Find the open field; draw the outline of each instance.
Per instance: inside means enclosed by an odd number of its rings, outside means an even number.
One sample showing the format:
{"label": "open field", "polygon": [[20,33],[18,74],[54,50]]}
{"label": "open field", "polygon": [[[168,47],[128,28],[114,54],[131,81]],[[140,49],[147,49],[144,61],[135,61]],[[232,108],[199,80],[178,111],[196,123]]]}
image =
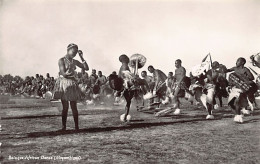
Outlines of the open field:
{"label": "open field", "polygon": [[[56,163],[60,162],[65,163],[167,163],[201,163],[239,163],[241,164],[260,163],[260,111],[256,110],[253,115],[244,117],[244,124],[238,124],[233,122],[233,114],[226,106],[224,110],[216,110],[213,112],[215,116],[215,120],[205,120],[207,114],[202,107],[192,106],[184,101],[182,107],[183,109],[182,114],[178,116],[170,115],[166,117],[155,117],[152,112],[137,112],[133,105],[130,113],[133,119],[128,123],[124,123],[120,122],[119,117],[124,111],[124,106],[88,106],[81,104],[78,105],[80,117],[79,118],[80,131],[74,131],[74,124],[70,108],[67,124],[68,129],[65,133],[57,131],[61,128],[61,103],[52,103],[46,100],[38,99],[31,99],[11,98],[9,101],[15,102],[8,104],[0,104],[1,125],[2,129],[1,134],[1,163]],[[27,157],[31,157],[40,158],[38,159],[10,159],[16,157]],[[71,157],[75,158],[64,159],[61,157]],[[44,157],[53,159],[41,159]]]}

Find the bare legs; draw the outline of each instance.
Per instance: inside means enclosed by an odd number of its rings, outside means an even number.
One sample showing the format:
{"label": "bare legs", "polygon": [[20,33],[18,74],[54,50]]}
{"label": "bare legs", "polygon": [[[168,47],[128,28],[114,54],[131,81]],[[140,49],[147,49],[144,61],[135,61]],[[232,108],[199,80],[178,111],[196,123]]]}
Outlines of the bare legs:
{"label": "bare legs", "polygon": [[79,130],[78,121],[78,117],[77,102],[75,101],[70,101],[70,105],[72,110],[74,120],[75,126],[75,130]]}
{"label": "bare legs", "polygon": [[127,105],[126,103],[125,110],[125,116],[124,121],[126,121],[127,116],[129,113],[130,108],[131,104],[131,101],[134,96],[134,91],[125,90],[123,94],[125,98]]}
{"label": "bare legs", "polygon": [[[66,130],[67,115],[68,115],[69,102],[65,100],[61,100],[63,108],[62,113],[62,130]],[[72,111],[75,124],[75,129],[77,130],[79,129],[78,122],[78,117],[77,102],[75,101],[70,101],[70,104]]]}
{"label": "bare legs", "polygon": [[68,110],[69,106],[69,102],[64,100],[61,100],[63,108],[62,113],[62,130],[66,130],[66,125]]}

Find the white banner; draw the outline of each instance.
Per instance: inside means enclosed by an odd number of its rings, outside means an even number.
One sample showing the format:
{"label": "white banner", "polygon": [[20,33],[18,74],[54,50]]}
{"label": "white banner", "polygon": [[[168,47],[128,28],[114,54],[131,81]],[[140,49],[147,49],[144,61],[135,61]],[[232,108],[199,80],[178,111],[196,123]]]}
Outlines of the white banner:
{"label": "white banner", "polygon": [[202,63],[193,67],[191,71],[191,72],[193,76],[198,76],[204,72],[204,71],[208,71],[210,68],[210,61],[206,61]]}

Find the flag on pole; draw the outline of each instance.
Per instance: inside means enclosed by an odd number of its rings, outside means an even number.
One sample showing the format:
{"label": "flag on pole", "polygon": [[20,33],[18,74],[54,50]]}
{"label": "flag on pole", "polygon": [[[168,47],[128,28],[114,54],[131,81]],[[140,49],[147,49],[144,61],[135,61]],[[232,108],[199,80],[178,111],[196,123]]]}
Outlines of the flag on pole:
{"label": "flag on pole", "polygon": [[203,60],[202,59],[202,63],[205,62],[210,54],[211,53],[207,54]]}
{"label": "flag on pole", "polygon": [[198,76],[208,71],[209,70],[210,70],[212,63],[211,57],[210,53],[208,54],[203,58],[202,63],[197,65],[193,67],[191,72],[193,76]]}

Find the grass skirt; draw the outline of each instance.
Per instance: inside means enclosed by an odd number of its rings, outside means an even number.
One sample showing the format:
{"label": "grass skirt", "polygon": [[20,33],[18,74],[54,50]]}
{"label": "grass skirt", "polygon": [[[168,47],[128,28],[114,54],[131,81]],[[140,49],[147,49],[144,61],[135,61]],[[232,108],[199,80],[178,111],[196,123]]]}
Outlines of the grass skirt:
{"label": "grass skirt", "polygon": [[54,87],[54,91],[53,98],[55,99],[59,99],[69,101],[74,101],[81,100],[83,97],[83,93],[77,83],[74,79],[70,79],[62,77],[59,77],[56,82]]}

